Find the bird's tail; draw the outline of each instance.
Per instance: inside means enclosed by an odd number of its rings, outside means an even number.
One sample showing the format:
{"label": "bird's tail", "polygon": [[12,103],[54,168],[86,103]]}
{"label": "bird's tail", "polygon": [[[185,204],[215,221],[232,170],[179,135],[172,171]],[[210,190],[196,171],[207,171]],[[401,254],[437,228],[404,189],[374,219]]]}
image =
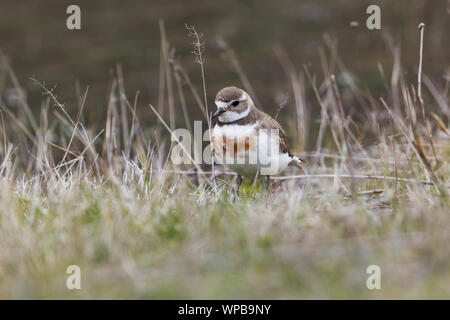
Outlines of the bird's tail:
{"label": "bird's tail", "polygon": [[303,169],[303,163],[305,163],[305,161],[299,158],[300,157],[292,156],[292,158],[290,162],[289,161],[289,166],[295,166],[300,169]]}

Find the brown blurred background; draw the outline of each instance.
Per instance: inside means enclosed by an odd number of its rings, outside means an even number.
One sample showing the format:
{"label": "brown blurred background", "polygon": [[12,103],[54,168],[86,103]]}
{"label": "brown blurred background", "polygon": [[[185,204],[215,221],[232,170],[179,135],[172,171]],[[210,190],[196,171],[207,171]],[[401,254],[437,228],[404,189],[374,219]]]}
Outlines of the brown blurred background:
{"label": "brown blurred background", "polygon": [[[141,119],[153,121],[154,117],[147,104],[158,105],[158,95],[161,42],[159,20],[163,19],[169,44],[176,49],[175,55],[186,69],[197,89],[201,92],[200,66],[194,62],[191,41],[184,24],[195,25],[198,31],[204,34],[204,49],[207,92],[211,110],[216,91],[227,85],[243,86],[220,45],[221,38],[233,49],[242,68],[254,88],[263,109],[271,114],[276,113],[279,96],[290,95],[286,108],[280,114],[280,121],[289,118],[295,107],[290,82],[274,52],[275,47],[283,49],[299,72],[303,71],[302,64],[307,64],[320,81],[324,80],[319,57],[319,46],[329,53],[323,36],[337,39],[339,56],[359,86],[366,87],[376,96],[382,95],[386,87],[380,72],[380,66],[389,79],[393,63],[393,56],[387,44],[389,37],[401,45],[402,63],[411,82],[415,81],[418,59],[419,22],[426,22],[425,41],[424,72],[438,84],[444,84],[444,75],[450,64],[450,3],[446,0],[359,1],[325,0],[295,1],[291,0],[273,1],[264,0],[250,1],[117,1],[81,1],[50,0],[46,1],[2,1],[0,5],[0,48],[8,58],[35,112],[41,107],[42,89],[29,80],[32,76],[50,88],[54,87],[59,99],[72,111],[76,110],[76,82],[83,92],[88,85],[89,92],[85,109],[87,122],[100,121],[105,118],[108,92],[117,64],[122,66],[127,96],[131,102],[136,92],[140,92],[137,111]],[[81,31],[71,31],[66,28],[66,7],[74,3],[81,7]],[[378,4],[381,8],[381,30],[369,30],[365,27],[367,16],[366,9],[369,4]],[[202,119],[191,93],[186,90],[187,105],[192,119]],[[2,78],[2,103],[8,106],[8,88],[13,85]],[[175,104],[177,125],[183,126],[183,119],[177,94]],[[308,98],[312,115],[318,108],[314,100]],[[305,80],[307,97],[312,97],[312,91]],[[359,27],[351,27],[352,20],[359,22]]]}

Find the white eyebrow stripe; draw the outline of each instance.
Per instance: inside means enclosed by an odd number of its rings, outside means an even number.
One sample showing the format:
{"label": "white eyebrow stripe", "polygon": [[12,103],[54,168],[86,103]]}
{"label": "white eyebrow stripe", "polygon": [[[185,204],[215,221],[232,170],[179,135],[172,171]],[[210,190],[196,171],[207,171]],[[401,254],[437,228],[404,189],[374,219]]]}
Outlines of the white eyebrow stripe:
{"label": "white eyebrow stripe", "polygon": [[218,100],[216,100],[215,103],[218,108],[226,108],[228,105],[228,103]]}

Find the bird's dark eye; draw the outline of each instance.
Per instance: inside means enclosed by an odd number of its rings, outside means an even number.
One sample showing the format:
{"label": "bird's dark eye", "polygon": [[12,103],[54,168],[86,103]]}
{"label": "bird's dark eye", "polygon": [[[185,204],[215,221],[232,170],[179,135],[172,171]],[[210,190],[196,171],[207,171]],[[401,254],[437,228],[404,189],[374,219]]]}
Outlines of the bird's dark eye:
{"label": "bird's dark eye", "polygon": [[239,105],[240,101],[234,101],[234,103],[233,101],[231,105],[235,107]]}

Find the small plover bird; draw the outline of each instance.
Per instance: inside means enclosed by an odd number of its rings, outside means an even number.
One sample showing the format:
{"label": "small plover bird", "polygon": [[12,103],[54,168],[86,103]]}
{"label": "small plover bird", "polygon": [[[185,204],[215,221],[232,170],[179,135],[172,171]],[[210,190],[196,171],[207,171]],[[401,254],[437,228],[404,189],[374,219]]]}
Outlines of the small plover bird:
{"label": "small plover bird", "polygon": [[256,107],[251,98],[245,91],[236,87],[226,87],[218,92],[215,99],[217,110],[210,119],[217,118],[217,122],[211,131],[211,146],[217,163],[226,165],[238,174],[239,185],[243,177],[255,177],[259,175],[266,176],[267,182],[270,176],[278,174],[291,164],[301,169],[303,160],[293,155],[288,145],[286,133],[276,120]]}

